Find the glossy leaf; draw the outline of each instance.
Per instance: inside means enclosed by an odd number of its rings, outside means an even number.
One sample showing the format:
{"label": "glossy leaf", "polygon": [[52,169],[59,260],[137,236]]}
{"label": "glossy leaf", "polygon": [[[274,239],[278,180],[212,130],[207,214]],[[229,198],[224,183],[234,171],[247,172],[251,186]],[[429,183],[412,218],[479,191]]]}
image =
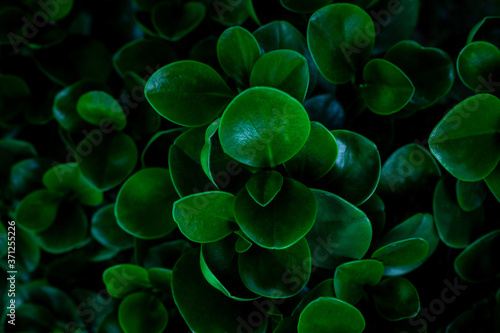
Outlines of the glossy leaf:
{"label": "glossy leaf", "polygon": [[363,10],[356,5],[338,3],[326,6],[314,13],[310,18],[307,33],[308,47],[320,72],[328,81],[339,84],[349,82],[361,68],[370,56],[373,48],[375,36],[375,30],[373,22],[369,15]]}
{"label": "glossy leaf", "polygon": [[457,201],[461,209],[467,212],[473,211],[479,208],[487,197],[486,189],[482,181],[474,182],[465,182],[457,179],[456,187]]}
{"label": "glossy leaf", "polygon": [[81,118],[94,125],[98,126],[103,123],[103,119],[107,119],[112,123],[114,128],[119,131],[123,130],[127,123],[125,114],[119,103],[110,95],[102,91],[91,91],[84,94],[78,99],[77,106],[77,111]]}
{"label": "glossy leaf", "polygon": [[245,90],[232,101],[223,114],[220,125],[219,136],[222,147],[226,153],[237,161],[255,167],[273,167],[283,163],[290,159],[300,150],[307,140],[310,130],[310,123],[306,111],[300,103],[285,93],[273,88],[261,87],[255,87]]}
{"label": "glossy leaf", "polygon": [[217,54],[220,65],[226,74],[236,80],[239,85],[244,87],[248,86],[250,78],[250,74],[255,63],[261,54],[261,51],[258,43],[254,36],[247,30],[241,27],[237,26],[226,29],[219,38],[217,44]]}
{"label": "glossy leaf", "polygon": [[294,0],[281,0],[281,2],[282,6],[289,10],[294,12],[305,13],[310,13],[325,6],[330,4],[334,0],[315,0],[306,2],[302,1]]}
{"label": "glossy leaf", "polygon": [[423,260],[427,256],[429,249],[429,245],[427,241],[421,238],[411,238],[402,240],[390,243],[379,248],[372,255],[372,257],[381,261],[386,265],[395,267],[412,265]]}
{"label": "glossy leaf", "polygon": [[156,267],[148,269],[148,275],[152,286],[164,292],[171,293],[171,286],[172,270],[164,268]]}
{"label": "glossy leaf", "polygon": [[373,299],[377,310],[381,316],[388,320],[393,321],[415,317],[418,313],[420,309],[420,302],[418,293],[412,283],[406,279],[401,277],[390,277],[385,279],[373,288]]}
{"label": "glossy leaf", "polygon": [[385,115],[396,113],[407,105],[412,98],[415,92],[415,88],[412,82],[403,71],[391,62],[381,59],[373,59],[365,65],[363,72],[363,76],[364,84],[362,85],[361,94],[368,108],[376,114]]}
{"label": "glossy leaf", "polygon": [[42,189],[33,192],[26,196],[21,202],[17,210],[16,218],[16,222],[27,230],[37,232],[45,230],[53,224],[57,216],[59,205],[62,199],[62,195],[46,189]]}
{"label": "glossy leaf", "polygon": [[302,239],[288,248],[279,250],[265,249],[257,246],[253,246],[247,251],[239,255],[238,264],[241,279],[248,289],[255,293],[266,297],[275,298],[286,298],[298,294],[308,281],[311,273],[311,263],[309,259],[311,254],[306,239]]}
{"label": "glossy leaf", "polygon": [[104,246],[113,249],[127,249],[133,247],[133,238],[122,230],[117,223],[115,215],[115,204],[109,204],[96,211],[92,217],[91,222],[91,234],[96,240]]}
{"label": "glossy leaf", "polygon": [[155,28],[161,37],[173,42],[180,40],[197,27],[201,23],[205,16],[206,12],[205,6],[199,2],[187,2],[181,6],[168,2],[161,2],[154,6],[152,13],[152,22]]}
{"label": "glossy leaf", "polygon": [[239,193],[236,198],[234,209],[235,218],[242,231],[254,242],[260,246],[271,249],[284,249],[294,244],[306,235],[313,226],[316,215],[317,204],[313,194],[306,186],[296,181],[289,178],[285,178],[281,189],[274,199],[267,205],[263,207],[252,198],[246,189],[242,189]]}
{"label": "glossy leaf", "polygon": [[215,70],[209,66],[199,62],[186,60],[173,63],[161,68],[153,74],[146,84],[145,91],[146,96],[149,102],[158,113],[169,120],[177,124],[191,127],[205,125],[213,121],[213,120],[233,98],[234,94]]}
{"label": "glossy leaf", "polygon": [[500,51],[497,46],[487,42],[477,41],[466,45],[459,54],[457,61],[457,72],[463,83],[469,88],[477,92],[493,92],[494,89],[487,83],[490,81],[496,82],[500,74]]}
{"label": "glossy leaf", "polygon": [[140,266],[129,264],[122,264],[108,267],[103,273],[103,281],[106,287],[107,292],[113,297],[118,298],[122,298],[132,293],[146,289],[151,287],[147,270]]}
{"label": "glossy leaf", "polygon": [[161,168],[149,168],[140,170],[129,178],[122,186],[116,200],[115,213],[118,224],[123,230],[135,237],[146,239],[160,238],[170,233],[176,226],[172,216],[172,209],[174,202],[178,197],[173,186],[168,170]]}
{"label": "glossy leaf", "polygon": [[323,125],[330,130],[339,129],[344,127],[345,121],[345,112],[343,107],[338,101],[335,96],[328,94],[321,94],[323,95],[318,95],[306,100],[304,106],[311,120],[319,122]]}
{"label": "glossy leaf", "polygon": [[304,100],[308,89],[309,81],[309,75],[308,64],[306,58],[296,51],[288,50],[276,50],[267,53],[260,57],[255,63],[251,72],[250,79],[250,86],[254,87],[259,86],[264,86],[276,88],[287,93],[302,103]]}
{"label": "glossy leaf", "polygon": [[279,173],[273,170],[269,171],[262,170],[254,174],[247,182],[245,186],[248,193],[255,201],[257,203],[263,207],[267,206],[276,196],[282,188],[284,181],[283,176]]}
{"label": "glossy leaf", "polygon": [[96,188],[104,191],[113,188],[122,182],[133,170],[137,162],[138,156],[137,148],[132,138],[125,134],[118,132],[111,136],[104,136],[102,132],[98,131],[94,132],[90,132],[88,136],[78,144],[76,151],[77,155],[77,160],[80,161],[79,166],[83,176]]}
{"label": "glossy leaf", "polygon": [[333,269],[342,263],[355,259],[360,259],[367,253],[372,237],[372,230],[370,222],[363,212],[343,199],[334,194],[328,192],[317,190],[313,190],[314,195],[318,203],[318,209],[316,219],[313,227],[306,237],[313,254],[312,258],[312,263],[316,266],[329,269]]}
{"label": "glossy leaf", "polygon": [[301,313],[297,329],[299,333],[311,333],[315,332],[322,333],[332,332],[359,333],[363,332],[366,324],[363,316],[360,311],[348,303],[333,297],[321,297],[316,300],[311,302]]}
{"label": "glossy leaf", "polygon": [[204,243],[215,242],[231,234],[237,227],[234,221],[234,214],[233,210],[235,199],[234,195],[226,192],[219,192],[214,191],[190,195],[182,198],[174,203],[173,208],[173,218],[179,227],[180,231],[190,240],[195,242]]}
{"label": "glossy leaf", "polygon": [[311,122],[311,131],[308,139],[300,151],[291,159],[283,165],[292,178],[308,183],[319,179],[327,174],[332,168],[336,162],[339,148],[334,136],[328,129],[318,122]]}
{"label": "glossy leaf", "polygon": [[379,283],[384,273],[384,265],[380,262],[376,260],[367,259],[365,260],[353,261],[342,264],[337,267],[335,271],[334,282],[335,293],[336,297],[350,304],[354,305],[360,301],[365,294],[365,286],[373,286]]}
{"label": "glossy leaf", "polygon": [[127,333],[141,332],[148,333],[160,333],[164,331],[168,321],[168,313],[161,301],[154,295],[144,292],[139,292],[127,296],[121,303],[118,312],[119,320],[121,328]]}

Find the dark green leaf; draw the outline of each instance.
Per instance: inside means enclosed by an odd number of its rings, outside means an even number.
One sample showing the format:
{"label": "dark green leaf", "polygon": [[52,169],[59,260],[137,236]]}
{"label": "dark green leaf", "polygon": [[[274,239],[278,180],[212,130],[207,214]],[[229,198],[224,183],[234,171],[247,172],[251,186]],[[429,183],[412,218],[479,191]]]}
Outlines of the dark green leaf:
{"label": "dark green leaf", "polygon": [[129,294],[150,288],[151,286],[147,270],[140,266],[129,264],[121,264],[107,268],[103,273],[103,281],[109,294],[113,297],[118,298],[122,298]]}
{"label": "dark green leaf", "polygon": [[490,42],[500,48],[499,32],[498,24],[500,17],[498,16],[488,16],[483,18],[480,22],[473,27],[470,32],[467,39],[467,45],[475,41],[480,40]]}
{"label": "dark green leaf", "polygon": [[155,5],[152,11],[152,22],[155,28],[161,37],[173,42],[180,40],[197,27],[203,20],[205,16],[206,10],[205,6],[199,2],[188,2],[180,6],[171,3],[167,1],[168,2],[161,2]]}
{"label": "dark green leaf", "polygon": [[122,230],[117,223],[115,215],[115,204],[109,204],[96,211],[92,217],[91,222],[91,234],[102,245],[111,249],[119,249],[119,250],[131,248],[133,245],[133,238]]}
{"label": "dark green leaf", "polygon": [[429,249],[429,245],[427,241],[422,238],[409,238],[407,239],[393,242],[383,246],[378,249],[372,254],[372,258],[378,259],[384,263],[384,265],[395,267],[412,265],[424,260],[427,256]]}
{"label": "dark green leaf", "polygon": [[33,192],[26,196],[21,202],[17,210],[16,218],[16,222],[27,230],[37,232],[45,230],[51,226],[55,221],[60,203],[62,199],[62,195],[46,189],[42,189]]}
{"label": "dark green leaf", "polygon": [[464,84],[469,88],[477,92],[493,92],[492,89],[495,90],[487,83],[490,81],[497,82],[500,75],[500,50],[494,45],[490,43],[481,41],[477,41],[466,45],[460,53],[457,60],[457,68],[458,74]]}
{"label": "dark green leaf", "polygon": [[486,184],[490,190],[499,202],[500,202],[500,163],[493,171],[493,172],[488,175],[484,180]]}
{"label": "dark green leaf", "polygon": [[89,123],[98,126],[105,120],[102,119],[107,119],[107,121],[112,123],[114,128],[119,131],[125,128],[126,124],[127,124],[126,117],[120,104],[110,95],[102,91],[91,91],[82,95],[78,100],[76,108],[80,117]]}
{"label": "dark green leaf", "polygon": [[[41,253],[40,249],[36,241],[36,238],[33,233],[24,230],[18,227],[15,231],[15,242],[17,249],[23,249],[15,254],[15,265],[16,271],[30,273],[34,271],[38,266],[40,261]],[[0,236],[2,239],[0,245],[4,247],[0,253],[1,258],[0,263],[1,267],[6,271],[11,271],[11,269],[7,266],[8,254],[7,240],[12,237],[12,234],[8,234],[4,226],[0,223]]]}
{"label": "dark green leaf", "polygon": [[50,167],[53,161],[49,158],[35,158],[31,158],[22,160],[11,166],[9,181],[9,189],[15,197],[20,197],[25,196],[36,189],[40,187],[41,182],[43,175]]}
{"label": "dark green leaf", "polygon": [[456,187],[457,201],[461,209],[467,212],[473,211],[479,208],[487,197],[487,192],[483,182],[482,181],[474,182],[465,182],[457,179]]}
{"label": "dark green leaf", "polygon": [[307,111],[311,121],[318,121],[330,130],[336,129],[343,128],[345,123],[345,114],[344,109],[333,94],[323,94],[321,95],[317,95],[305,101],[304,106]]}
{"label": "dark green leaf", "polygon": [[174,143],[177,137],[183,132],[184,128],[176,128],[174,129],[157,132],[149,141],[143,151],[141,155],[141,163],[143,167],[161,167],[168,168],[168,153],[170,148]]}
{"label": "dark green leaf", "polygon": [[127,333],[143,332],[146,333],[163,333],[168,321],[168,313],[161,301],[155,296],[145,292],[139,292],[127,296],[121,303],[118,312],[119,320],[121,328]]}
{"label": "dark green leaf", "polygon": [[148,269],[148,274],[150,282],[153,287],[158,289],[169,294],[171,293],[171,286],[172,270],[164,268],[157,267]]}
{"label": "dark green leaf", "polygon": [[418,313],[420,309],[420,302],[418,293],[412,283],[406,279],[401,277],[389,277],[381,282],[373,288],[373,299],[377,310],[381,316],[388,320],[393,321],[415,317]]}
{"label": "dark green leaf", "polygon": [[230,26],[241,25],[248,19],[249,15],[249,7],[248,2],[252,0],[203,0],[207,7],[208,16],[213,20],[225,26]]}
{"label": "dark green leaf", "polygon": [[337,267],[335,271],[334,282],[335,294],[337,298],[346,302],[354,305],[360,301],[366,293],[364,288],[366,285],[373,286],[379,283],[384,273],[384,265],[380,262],[376,260],[367,259],[365,260],[353,261],[342,264]]}
{"label": "dark green leaf", "polygon": [[283,185],[284,180],[281,174],[273,170],[269,171],[262,170],[254,174],[247,182],[245,186],[248,193],[255,201],[255,202],[264,207],[270,203],[274,199],[281,189]]}

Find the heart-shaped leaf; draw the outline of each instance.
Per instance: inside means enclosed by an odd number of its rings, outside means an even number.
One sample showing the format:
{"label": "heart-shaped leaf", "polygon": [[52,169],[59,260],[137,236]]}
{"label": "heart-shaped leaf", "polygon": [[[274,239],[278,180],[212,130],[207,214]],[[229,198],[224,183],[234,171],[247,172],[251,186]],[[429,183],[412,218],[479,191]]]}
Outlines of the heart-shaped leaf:
{"label": "heart-shaped leaf", "polygon": [[180,231],[190,240],[195,242],[204,243],[215,242],[231,234],[237,227],[234,221],[234,212],[233,210],[235,199],[234,195],[226,192],[213,191],[186,196],[174,203],[173,208],[173,218],[179,227]]}
{"label": "heart-shaped leaf", "polygon": [[238,84],[243,87],[249,86],[250,74],[255,63],[261,54],[260,46],[254,36],[247,30],[241,27],[237,26],[226,29],[219,38],[217,44],[217,54],[220,65],[226,74],[235,79]]}
{"label": "heart-shaped leaf", "polygon": [[239,255],[238,263],[240,276],[243,282],[248,289],[255,293],[266,297],[275,298],[286,298],[298,294],[308,281],[311,273],[311,263],[309,259],[311,254],[307,243],[305,239],[301,240],[285,249],[278,250],[266,249],[257,246],[253,246],[247,251]]}
{"label": "heart-shaped leaf", "polygon": [[122,298],[132,293],[150,288],[151,284],[149,280],[148,271],[141,266],[129,264],[120,264],[107,268],[103,273],[103,281],[106,287],[107,292],[113,297],[118,298]]}
{"label": "heart-shaped leaf", "polygon": [[331,332],[360,333],[364,331],[366,323],[363,316],[360,311],[348,303],[336,298],[330,297],[321,297],[308,304],[301,313],[297,329],[299,333],[324,333]]}
{"label": "heart-shaped leaf", "polygon": [[365,294],[365,290],[364,288],[366,285],[373,286],[380,282],[384,273],[384,265],[380,262],[376,260],[367,259],[365,260],[353,261],[338,265],[335,271],[334,282],[335,294],[337,298],[353,305],[359,302]]}
{"label": "heart-shaped leaf", "polygon": [[168,313],[165,307],[157,297],[149,293],[143,292],[139,292],[127,296],[121,303],[119,307],[118,313],[120,325],[125,333],[141,332],[148,333],[163,333],[168,322]]}
{"label": "heart-shaped leaf", "polygon": [[16,216],[16,222],[27,230],[37,232],[45,230],[52,225],[56,218],[59,206],[63,196],[59,193],[45,189],[41,190],[38,190],[31,193],[24,198],[19,205]]}
{"label": "heart-shaped leaf", "polygon": [[308,139],[300,151],[291,159],[283,165],[291,177],[307,183],[315,181],[326,175],[332,168],[336,162],[339,148],[333,134],[328,129],[318,122],[311,122],[311,131]]}
{"label": "heart-shaped leaf", "polygon": [[396,241],[383,246],[376,250],[372,255],[372,257],[381,261],[386,265],[395,267],[412,265],[425,259],[429,250],[429,244],[424,238],[410,238],[404,240]]}
{"label": "heart-shaped leaf", "polygon": [[109,204],[96,211],[92,217],[91,222],[91,234],[96,240],[104,246],[113,249],[127,249],[133,247],[133,238],[122,230],[117,223],[115,215],[115,204]]}
{"label": "heart-shaped leaf", "polygon": [[220,123],[219,136],[222,147],[226,153],[237,161],[255,167],[274,167],[285,162],[291,158],[300,150],[307,140],[310,130],[310,123],[306,111],[300,103],[285,93],[274,88],[262,87],[255,87],[246,90],[235,98],[225,110]]}
{"label": "heart-shaped leaf", "polygon": [[[123,230],[137,238],[148,239],[160,238],[170,233],[177,226],[172,217],[172,209],[174,202],[178,197],[173,186],[168,170],[161,168],[148,168],[139,171],[133,175],[124,183],[119,192],[116,201],[115,213],[118,224]],[[147,223],[143,222],[147,219]]]}
{"label": "heart-shaped leaf", "polygon": [[185,60],[173,63],[161,68],[153,74],[146,84],[145,90],[145,94],[149,102],[158,113],[169,120],[180,125],[194,127],[209,124],[223,109],[232,99],[234,94],[217,72],[209,66],[196,61]]}
{"label": "heart-shaped leaf", "polygon": [[84,94],[78,99],[77,106],[77,111],[81,118],[94,125],[98,126],[102,123],[103,119],[107,119],[112,123],[114,128],[119,131],[123,130],[127,124],[126,117],[119,103],[110,95],[102,91],[91,91]]}
{"label": "heart-shaped leaf", "polygon": [[294,244],[306,235],[313,226],[316,215],[317,204],[313,194],[306,186],[290,178],[285,178],[281,189],[274,199],[267,205],[263,207],[259,204],[251,197],[246,188],[241,190],[237,195],[234,208],[235,218],[242,231],[254,242],[262,247],[272,249],[284,249]]}
{"label": "heart-shaped leaf", "polygon": [[310,18],[307,30],[307,39],[309,49],[320,72],[328,81],[339,84],[343,84],[352,80],[370,56],[373,48],[375,37],[375,30],[373,22],[369,15],[363,10],[356,5],[339,3],[326,6],[315,12]]}
{"label": "heart-shaped leaf", "polygon": [[166,1],[167,2],[161,2],[155,5],[152,11],[151,19],[153,25],[161,37],[169,41],[175,42],[181,39],[196,28],[204,19],[206,12],[205,6],[199,2],[187,2],[182,5],[178,5],[174,3]]}
{"label": "heart-shaped leaf", "polygon": [[360,259],[365,255],[369,248],[372,237],[372,230],[370,222],[363,212],[351,204],[334,194],[319,190],[313,190],[314,195],[318,203],[317,215],[312,229],[307,235],[307,239],[312,252],[312,263],[316,266],[329,269],[333,269],[342,263],[354,259]]}
{"label": "heart-shaped leaf", "polygon": [[401,69],[392,63],[383,59],[373,59],[365,65],[363,72],[363,76],[364,84],[362,85],[361,94],[368,108],[376,114],[385,115],[396,113],[407,105],[412,98],[415,92],[415,88],[412,82]]}
{"label": "heart-shaped leaf", "polygon": [[276,88],[287,93],[302,103],[304,100],[308,89],[309,81],[309,75],[308,64],[306,58],[296,51],[290,50],[276,50],[267,53],[260,57],[255,63],[251,72],[250,79],[250,86],[254,87],[259,86],[264,86]]}
{"label": "heart-shaped leaf", "polygon": [[483,182],[482,181],[472,182],[465,182],[457,179],[456,188],[457,201],[461,209],[467,212],[473,211],[479,208],[485,200],[487,196],[487,192]]}
{"label": "heart-shaped leaf", "polygon": [[248,193],[255,201],[257,203],[263,207],[267,206],[276,196],[282,188],[284,180],[282,175],[280,173],[273,170],[269,171],[262,170],[254,174],[247,182],[245,186]]}
{"label": "heart-shaped leaf", "polygon": [[386,319],[392,321],[415,317],[418,313],[420,309],[420,302],[418,293],[412,283],[406,279],[401,277],[389,277],[381,282],[372,289],[375,306],[380,315]]}
{"label": "heart-shaped leaf", "polygon": [[441,164],[456,178],[466,181],[477,181],[489,175],[497,165],[500,160],[500,146],[497,141],[500,130],[497,125],[500,121],[500,100],[495,96],[488,94],[478,94],[463,101],[457,105],[439,122],[430,135],[429,144],[431,151]]}
{"label": "heart-shaped leaf", "polygon": [[466,45],[459,54],[457,61],[457,68],[458,74],[464,84],[469,88],[477,92],[493,92],[494,88],[487,82],[498,82],[498,78],[500,77],[500,50],[494,45],[490,43],[481,41],[477,41]]}

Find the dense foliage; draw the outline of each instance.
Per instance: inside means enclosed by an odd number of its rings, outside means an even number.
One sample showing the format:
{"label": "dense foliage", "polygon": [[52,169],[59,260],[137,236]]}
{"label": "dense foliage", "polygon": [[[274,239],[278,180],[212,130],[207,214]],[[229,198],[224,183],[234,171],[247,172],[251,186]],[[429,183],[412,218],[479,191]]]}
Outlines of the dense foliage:
{"label": "dense foliage", "polygon": [[[4,305],[1,324],[7,332],[127,332],[265,333],[380,332],[500,332],[500,15],[500,5],[492,1],[353,0],[349,1],[156,0],[108,1],[52,0],[4,1],[0,5],[0,248],[2,270],[10,272],[11,222],[15,220],[16,316]],[[10,281],[1,279],[3,304],[10,304]]]}

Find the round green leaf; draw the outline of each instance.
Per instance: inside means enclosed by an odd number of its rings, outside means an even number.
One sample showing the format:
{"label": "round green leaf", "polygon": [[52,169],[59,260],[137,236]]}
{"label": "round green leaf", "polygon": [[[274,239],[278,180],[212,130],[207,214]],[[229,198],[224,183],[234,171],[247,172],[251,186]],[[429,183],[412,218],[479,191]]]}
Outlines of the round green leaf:
{"label": "round green leaf", "polygon": [[450,191],[446,186],[443,179],[437,185],[435,189],[433,203],[433,208],[436,225],[438,233],[442,241],[448,246],[455,248],[464,248],[469,245],[472,239],[472,233],[484,222],[484,211],[482,206],[475,210],[470,212],[463,211],[457,203],[455,192]]}
{"label": "round green leaf", "polygon": [[385,54],[384,59],[395,65],[408,76],[415,88],[415,92],[408,104],[406,105],[405,110],[420,110],[432,105],[449,92],[453,84],[455,76],[454,65],[448,54],[440,49],[423,47],[415,41],[406,40],[396,44]]}
{"label": "round green leaf", "polygon": [[316,266],[329,269],[333,269],[342,263],[354,259],[361,259],[368,251],[372,237],[372,230],[370,222],[363,212],[351,204],[334,194],[319,190],[313,190],[314,195],[318,203],[317,215],[312,229],[307,235],[307,239],[312,252],[312,263]]}
{"label": "round green leaf", "polygon": [[317,204],[313,194],[306,186],[290,178],[285,178],[281,189],[274,199],[267,205],[263,207],[252,198],[246,189],[242,189],[238,194],[236,198],[234,209],[235,218],[242,231],[254,242],[260,246],[271,249],[284,249],[294,244],[306,235],[313,226],[316,215]]}
{"label": "round green leaf", "polygon": [[314,187],[321,188],[336,194],[355,205],[359,205],[366,201],[374,192],[379,182],[381,171],[381,165],[380,156],[376,145],[371,141],[362,135],[346,130],[336,130],[331,132],[336,140],[338,148],[338,154],[332,169],[323,177],[313,184]]}
{"label": "round green leaf", "polygon": [[300,315],[298,326],[298,333],[324,333],[333,332],[360,333],[364,331],[366,323],[363,316],[360,311],[348,303],[333,297],[320,297],[306,306]]}
{"label": "round green leaf", "polygon": [[380,315],[386,319],[392,321],[415,317],[418,313],[420,309],[420,302],[418,293],[412,283],[406,279],[401,277],[389,277],[381,282],[372,289],[375,306]]}
{"label": "round green leaf", "polygon": [[126,116],[120,104],[110,95],[103,91],[89,91],[81,96],[78,100],[76,108],[78,113],[82,119],[94,125],[99,126],[103,123],[104,119],[106,119],[113,124],[113,126],[116,130],[120,131],[124,129],[127,123]]}
{"label": "round green leaf", "polygon": [[127,296],[121,303],[119,307],[118,313],[120,325],[125,333],[133,333],[137,332],[152,333],[160,333],[164,331],[168,321],[168,313],[161,301],[155,296],[145,292],[139,292]]}
{"label": "round green leaf", "polygon": [[265,54],[256,61],[251,72],[250,79],[250,86],[254,87],[259,86],[264,86],[276,88],[287,93],[302,103],[304,100],[308,89],[309,81],[309,75],[308,64],[306,58],[296,51],[288,50],[275,50]]}
{"label": "round green leaf", "polygon": [[91,222],[91,234],[96,240],[104,246],[113,249],[127,249],[133,247],[133,238],[119,227],[114,213],[115,209],[115,204],[109,204],[96,211],[92,217]]}
{"label": "round green leaf", "polygon": [[500,100],[495,96],[488,94],[479,94],[465,100],[457,105],[439,122],[430,135],[429,144],[431,151],[441,164],[456,178],[466,181],[477,181],[489,175],[497,165],[500,160],[500,146],[497,141],[500,130],[497,125],[500,121]]}
{"label": "round green leaf", "polygon": [[8,187],[14,197],[21,197],[25,196],[36,189],[40,187],[41,182],[43,175],[50,167],[53,161],[49,158],[41,158],[38,157],[34,158],[24,159],[12,165],[10,172]]}
{"label": "round green leaf", "polygon": [[107,292],[113,297],[118,298],[122,298],[129,294],[150,288],[151,284],[149,278],[148,271],[141,266],[129,264],[120,264],[107,268],[103,273],[103,281],[106,287]]}
{"label": "round green leaf", "polygon": [[169,120],[177,124],[185,126],[199,126],[209,124],[223,109],[232,100],[234,93],[226,84],[216,71],[209,66],[199,62],[186,60],[173,63],[161,68],[153,74],[146,84],[145,90],[145,94],[149,102],[158,113]]}
{"label": "round green leaf", "polygon": [[370,57],[373,48],[375,37],[375,30],[373,22],[369,15],[362,9],[355,5],[339,3],[326,6],[315,12],[310,18],[307,30],[307,40],[309,49],[320,72],[327,80],[334,83],[341,84],[348,82],[354,78],[356,73]]}
{"label": "round green leaf", "polygon": [[490,190],[499,202],[500,202],[500,163],[494,170],[494,171],[487,176],[484,180],[486,184]]}
{"label": "round green leaf", "polygon": [[318,122],[311,122],[311,131],[308,139],[300,151],[291,159],[283,165],[291,177],[308,183],[319,179],[327,174],[335,164],[338,153],[338,146],[334,136],[328,129]]}
{"label": "round green leaf", "polygon": [[364,66],[363,75],[364,85],[362,85],[361,94],[368,108],[376,114],[385,115],[396,113],[407,105],[412,98],[415,92],[415,88],[411,80],[407,77],[405,73],[395,65],[388,61],[381,59],[373,59]]}
{"label": "round green leaf", "polygon": [[31,193],[24,198],[19,205],[16,216],[16,222],[22,227],[28,230],[37,232],[45,230],[51,226],[55,221],[60,203],[62,199],[62,195],[46,189],[38,190]]}
{"label": "round green leaf", "polygon": [[474,182],[465,182],[457,179],[456,188],[457,201],[461,209],[467,212],[473,211],[479,208],[485,200],[487,196],[486,190],[482,181]]}
{"label": "round green leaf", "polygon": [[266,297],[275,298],[287,298],[298,294],[308,281],[311,273],[311,262],[309,259],[311,255],[308,244],[304,238],[286,249],[277,250],[265,249],[257,246],[253,246],[247,251],[239,255],[238,263],[240,276],[243,282],[248,289],[255,293]]}
{"label": "round green leaf", "polygon": [[455,269],[460,278],[466,281],[476,283],[483,283],[498,278],[500,275],[500,267],[498,258],[498,254],[500,250],[500,230],[495,230],[483,236],[472,243],[456,258],[454,263]]}
{"label": "round green leaf", "polygon": [[354,305],[360,301],[365,294],[364,288],[366,285],[373,286],[379,283],[384,273],[384,265],[380,262],[376,260],[367,259],[365,260],[353,261],[338,265],[335,271],[334,282],[335,294],[339,299],[351,304]]}
{"label": "round green leaf", "polygon": [[154,6],[151,17],[153,25],[161,37],[173,42],[180,40],[197,27],[204,19],[206,12],[205,6],[199,2],[188,2],[180,6],[174,3],[166,1],[167,2],[160,2]]}
{"label": "round green leaf", "polygon": [[220,125],[219,136],[222,147],[226,153],[239,162],[256,167],[273,167],[283,163],[290,159],[300,150],[307,140],[310,130],[310,123],[306,111],[300,103],[285,93],[273,88],[263,87],[255,87],[246,90],[235,98],[228,106],[223,114]]}
{"label": "round green leaf", "polygon": [[171,286],[172,270],[164,268],[156,267],[148,269],[148,275],[152,286],[164,292],[171,293]]}
{"label": "round green leaf", "polygon": [[250,74],[255,63],[261,54],[260,46],[254,36],[247,30],[241,27],[237,26],[226,29],[223,33],[222,33],[217,42],[217,55],[221,66],[225,73],[234,79],[239,85],[244,87],[248,86],[250,78]]}
{"label": "round green leaf", "polygon": [[290,0],[280,0],[283,7],[291,11],[301,13],[309,13],[313,12],[318,9],[330,4],[334,0],[314,0],[310,1]]}
{"label": "round green leaf", "polygon": [[396,241],[381,247],[374,252],[371,257],[380,260],[386,265],[395,267],[412,265],[425,259],[429,250],[429,245],[427,241],[421,238],[410,238],[404,240]]}
{"label": "round green leaf", "polygon": [[226,192],[217,192],[214,191],[210,192],[200,193],[184,197],[173,204],[173,218],[179,227],[180,231],[191,241],[202,243],[215,242],[231,234],[237,227],[234,221],[234,214],[233,210],[235,199],[234,195]]}
{"label": "round green leaf", "polygon": [[469,88],[477,92],[492,92],[492,87],[486,83],[490,81],[497,82],[500,75],[500,50],[494,45],[490,43],[481,41],[477,41],[466,45],[459,54],[457,61],[457,72],[463,83]]}
{"label": "round green leaf", "polygon": [[144,239],[151,239],[163,237],[171,232],[176,226],[172,216],[172,209],[174,202],[178,197],[173,186],[168,170],[161,168],[148,168],[139,171],[133,175],[124,183],[119,192],[116,201],[115,214],[119,226],[128,233],[136,237]]}
{"label": "round green leaf", "polygon": [[284,180],[282,175],[278,172],[273,170],[267,171],[263,170],[254,174],[247,182],[245,186],[248,193],[255,201],[257,203],[263,207],[267,206],[276,196],[282,188]]}
{"label": "round green leaf", "polygon": [[122,182],[133,170],[137,162],[138,156],[137,148],[132,138],[123,133],[119,132],[111,136],[110,135],[104,136],[102,132],[98,131],[93,131],[83,140],[78,145],[75,153],[83,176],[96,188],[103,191],[113,188]]}

